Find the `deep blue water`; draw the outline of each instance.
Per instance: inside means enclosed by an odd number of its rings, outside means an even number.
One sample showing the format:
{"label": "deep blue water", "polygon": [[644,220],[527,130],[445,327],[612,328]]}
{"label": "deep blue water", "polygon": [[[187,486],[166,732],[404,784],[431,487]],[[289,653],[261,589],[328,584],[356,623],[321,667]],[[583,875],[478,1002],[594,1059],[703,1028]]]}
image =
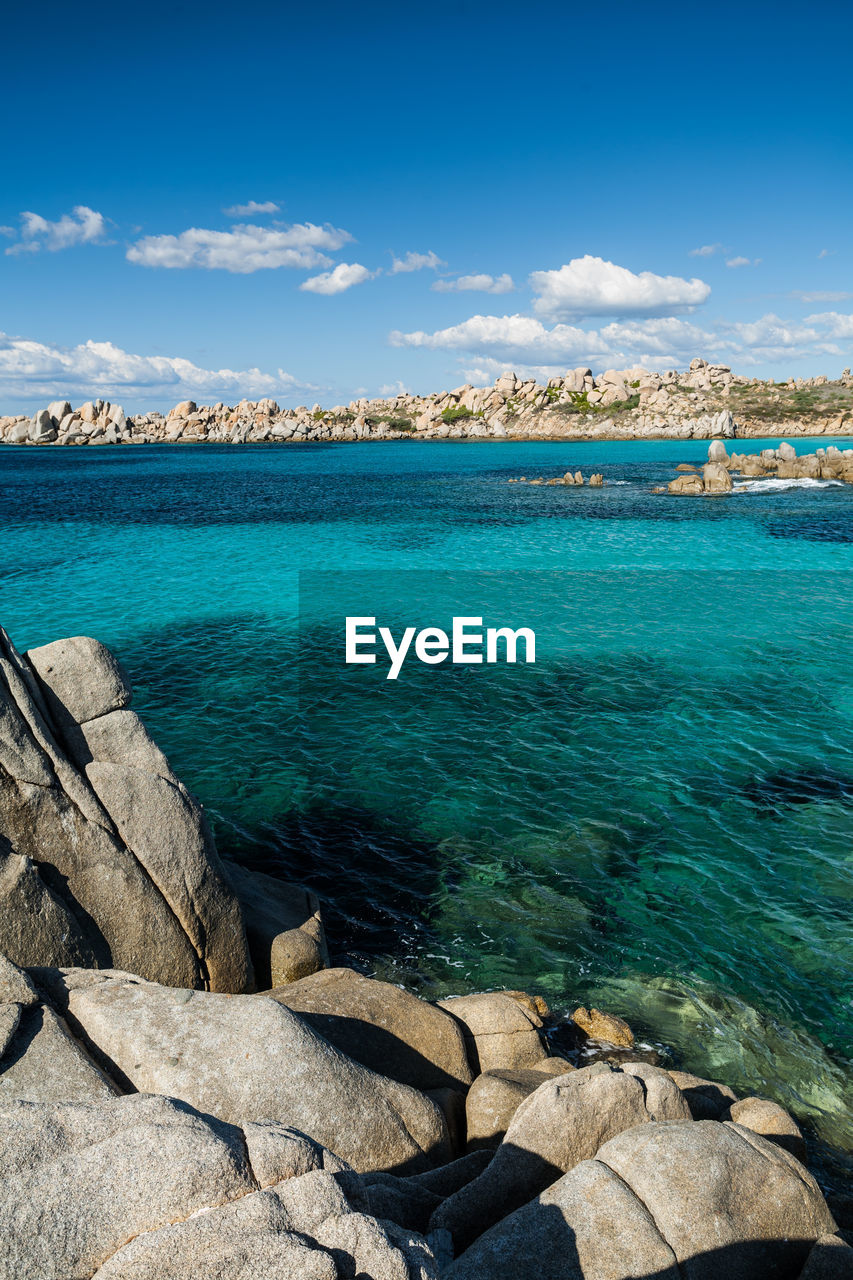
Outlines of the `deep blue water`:
{"label": "deep blue water", "polygon": [[[322,895],[334,953],[427,995],[500,986],[536,988],[560,1011],[590,1000],[626,1016],[674,1062],[781,1099],[833,1147],[853,1152],[850,1069],[853,1052],[853,675],[850,618],[853,488],[762,485],[719,499],[673,498],[650,490],[707,453],[703,443],[399,444],[0,450],[0,619],[20,649],[68,634],[93,633],[116,650],[135,680],[138,707],[179,773],[212,812],[221,844],[247,860],[314,885]],[[536,629],[537,664],[478,668],[408,662],[397,682],[385,680],[387,667],[343,666],[343,616],[369,613],[393,628],[447,624],[455,613]],[[509,485],[509,476],[554,476],[578,468],[603,471],[609,485],[599,490]],[[738,444],[752,451],[776,440]]]}

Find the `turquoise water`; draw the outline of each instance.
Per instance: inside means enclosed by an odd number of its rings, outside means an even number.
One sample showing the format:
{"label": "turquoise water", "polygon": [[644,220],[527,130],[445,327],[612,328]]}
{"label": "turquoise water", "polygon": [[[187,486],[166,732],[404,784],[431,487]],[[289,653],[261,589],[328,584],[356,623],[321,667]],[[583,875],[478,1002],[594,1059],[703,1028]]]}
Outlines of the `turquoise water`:
{"label": "turquoise water", "polygon": [[[428,995],[500,986],[536,988],[560,1014],[587,1000],[623,1013],[668,1060],[778,1098],[809,1124],[828,1182],[840,1177],[853,1149],[850,1066],[853,1055],[853,683],[849,608],[853,556],[853,488],[761,485],[718,500],[652,494],[678,462],[703,460],[703,443],[400,444],[0,451],[0,620],[21,648],[69,634],[94,633],[117,651],[134,677],[138,707],[179,772],[212,812],[220,843],[251,863],[313,884],[323,896],[334,954]],[[537,636],[537,664],[480,668],[407,662],[397,682],[385,680],[387,668],[343,666],[343,616],[370,613],[399,633],[405,625],[448,625],[453,614],[482,615],[488,625],[532,626]],[[603,471],[609,485],[600,491],[508,485],[508,477],[554,475],[578,468]],[[776,441],[744,442],[751,452]]]}

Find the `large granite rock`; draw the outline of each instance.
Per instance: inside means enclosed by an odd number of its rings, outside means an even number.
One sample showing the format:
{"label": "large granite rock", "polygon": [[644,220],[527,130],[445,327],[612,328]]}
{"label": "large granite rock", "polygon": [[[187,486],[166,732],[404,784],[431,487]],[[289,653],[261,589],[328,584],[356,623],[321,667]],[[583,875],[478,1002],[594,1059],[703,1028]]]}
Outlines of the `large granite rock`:
{"label": "large granite rock", "polygon": [[21,1098],[42,1101],[96,1101],[114,1096],[119,1090],[96,1065],[54,1010],[41,1002],[38,992],[28,976],[0,954],[0,1099]]}
{"label": "large granite rock", "polygon": [[340,1280],[357,1275],[377,1280],[435,1280],[432,1257],[423,1240],[367,1216],[367,1201],[358,1179],[339,1159],[299,1133],[275,1124],[234,1126],[205,1115],[171,1098],[134,1096],[95,1105],[0,1102],[0,1159],[4,1172],[0,1195],[0,1279],[5,1280],[91,1280],[208,1280],[215,1275],[244,1280]]}
{"label": "large granite rock", "polygon": [[372,1072],[342,1054],[287,1008],[263,995],[238,996],[164,987],[114,971],[34,970],[35,979],[93,1053],[126,1088],[175,1097],[229,1122],[277,1118],[304,1131],[361,1170],[416,1171],[450,1157],[445,1120],[436,1104],[416,1090]]}
{"label": "large granite rock", "polygon": [[137,717],[127,709],[131,691],[126,675],[108,650],[91,638],[75,637],[19,654],[0,630],[0,904],[0,946],[18,964],[117,965],[157,981],[236,992],[252,989],[253,977],[239,905],[225,878],[202,809],[176,778]]}
{"label": "large granite rock", "polygon": [[474,1076],[493,1069],[513,1069],[535,1067],[548,1056],[538,1032],[543,1025],[542,1018],[532,1008],[505,992],[496,992],[449,998],[438,1002],[439,1006],[458,1020],[464,1035],[470,1063]]}
{"label": "large granite rock", "polygon": [[350,969],[336,967],[270,991],[272,997],[301,1015],[307,1023],[343,1052],[370,1069],[422,1090],[467,1087],[473,1080],[459,1023],[440,1009],[391,984],[369,979]]}
{"label": "large granite rock", "polygon": [[601,1147],[594,1159],[582,1162],[529,1203],[482,1235],[444,1274],[448,1280],[569,1280],[634,1280],[638,1277],[678,1280],[797,1280],[814,1242],[834,1231],[834,1224],[816,1183],[791,1156],[736,1125],[706,1121],[642,1125],[619,1134]]}
{"label": "large granite rock", "polygon": [[449,1230],[458,1251],[498,1221],[534,1197],[577,1164],[593,1156],[606,1141],[622,1131],[652,1121],[688,1120],[691,1114],[683,1097],[667,1073],[645,1063],[629,1063],[620,1071],[599,1062],[543,1084],[520,1104],[496,1153],[481,1175],[445,1201],[431,1219],[431,1230]]}
{"label": "large granite rock", "polygon": [[495,1070],[483,1073],[475,1079],[466,1097],[466,1129],[468,1150],[494,1150],[499,1146],[514,1115],[523,1100],[553,1076],[569,1074],[575,1068],[565,1060],[558,1058],[547,1058],[536,1068],[509,1070]]}
{"label": "large granite rock", "polygon": [[732,1103],[723,1118],[759,1134],[788,1151],[804,1164],[806,1159],[806,1146],[802,1132],[789,1113],[776,1103],[757,1097],[748,1097]]}

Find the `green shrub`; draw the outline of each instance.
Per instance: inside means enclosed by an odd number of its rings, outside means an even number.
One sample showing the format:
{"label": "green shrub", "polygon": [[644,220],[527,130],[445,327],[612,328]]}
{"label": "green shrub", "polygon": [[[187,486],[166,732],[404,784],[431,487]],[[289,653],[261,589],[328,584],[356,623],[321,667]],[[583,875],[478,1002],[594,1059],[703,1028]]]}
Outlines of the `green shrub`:
{"label": "green shrub", "polygon": [[441,414],[442,420],[446,423],[452,423],[464,419],[471,418],[475,416],[472,410],[464,406],[459,405],[445,408]]}

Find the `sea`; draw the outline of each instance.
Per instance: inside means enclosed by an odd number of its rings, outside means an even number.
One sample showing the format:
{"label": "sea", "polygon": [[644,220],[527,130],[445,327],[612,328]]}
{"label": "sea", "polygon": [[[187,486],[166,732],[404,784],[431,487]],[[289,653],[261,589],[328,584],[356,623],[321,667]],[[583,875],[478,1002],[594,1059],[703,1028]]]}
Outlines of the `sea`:
{"label": "sea", "polygon": [[[20,650],[74,634],[94,635],[113,649],[131,675],[137,708],[177,772],[205,805],[222,851],[272,875],[309,884],[320,895],[333,959],[431,998],[488,989],[525,989],[544,995],[555,1015],[554,1044],[574,1007],[592,1004],[627,1018],[643,1051],[665,1063],[780,1101],[803,1122],[823,1185],[841,1187],[853,1169],[853,635],[853,486],[757,479],[722,497],[677,497],[652,491],[675,475],[676,464],[703,462],[708,442],[393,442],[345,444],[0,449],[0,621]],[[535,660],[422,663],[412,649],[394,681],[382,647],[374,664],[345,663],[345,617],[372,618],[398,639],[407,627],[450,629],[455,616],[535,633]],[[577,471],[603,473],[603,488],[508,483]],[[736,442],[746,453],[778,445],[779,437]],[[798,454],[828,442],[797,439]]]}

